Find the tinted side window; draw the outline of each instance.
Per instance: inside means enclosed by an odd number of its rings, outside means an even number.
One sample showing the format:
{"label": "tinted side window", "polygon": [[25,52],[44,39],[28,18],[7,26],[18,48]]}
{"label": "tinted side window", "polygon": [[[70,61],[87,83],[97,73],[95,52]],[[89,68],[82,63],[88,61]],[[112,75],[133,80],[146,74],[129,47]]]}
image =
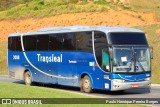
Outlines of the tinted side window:
{"label": "tinted side window", "polygon": [[22,51],[21,42],[20,37],[9,37],[8,42],[8,48],[13,51]]}
{"label": "tinted side window", "polygon": [[16,42],[16,38],[14,37],[9,37],[8,42],[8,49],[14,51],[15,51]]}
{"label": "tinted side window", "polygon": [[21,38],[20,37],[16,37],[16,51],[22,51],[21,42]]}
{"label": "tinted side window", "polygon": [[37,50],[39,51],[43,50],[44,51],[48,50],[48,48],[49,36],[47,35],[41,35],[37,36]]}
{"label": "tinted side window", "polygon": [[24,45],[24,49],[27,51],[35,51],[36,49],[36,45],[37,41],[36,36],[24,36],[23,39]]}
{"label": "tinted side window", "polygon": [[11,48],[12,38],[10,36],[8,39],[8,49],[11,50]]}
{"label": "tinted side window", "polygon": [[77,50],[84,51],[92,52],[92,32],[77,32],[79,33],[75,33],[76,37]]}
{"label": "tinted side window", "polygon": [[66,33],[68,34],[63,34],[63,50],[76,50],[75,36],[74,33]]}
{"label": "tinted side window", "polygon": [[94,39],[95,47],[100,47],[98,48],[106,47],[107,44],[108,46],[107,37],[105,33],[96,31],[95,33],[94,31]]}
{"label": "tinted side window", "polygon": [[49,35],[49,50],[54,50],[52,51],[57,50],[62,50],[62,35],[58,34],[51,34],[53,35]]}

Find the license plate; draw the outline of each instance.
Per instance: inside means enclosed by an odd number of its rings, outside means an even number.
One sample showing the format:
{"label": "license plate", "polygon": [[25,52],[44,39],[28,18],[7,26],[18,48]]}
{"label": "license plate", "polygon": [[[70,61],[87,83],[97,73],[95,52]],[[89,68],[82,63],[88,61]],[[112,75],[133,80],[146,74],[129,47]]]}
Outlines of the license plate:
{"label": "license plate", "polygon": [[137,84],[132,84],[132,88],[138,88],[140,86]]}

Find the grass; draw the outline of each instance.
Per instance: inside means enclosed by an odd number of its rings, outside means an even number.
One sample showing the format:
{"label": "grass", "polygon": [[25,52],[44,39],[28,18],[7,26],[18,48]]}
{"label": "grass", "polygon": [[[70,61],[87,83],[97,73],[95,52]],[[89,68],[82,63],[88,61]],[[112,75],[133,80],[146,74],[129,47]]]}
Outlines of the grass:
{"label": "grass", "polygon": [[158,17],[159,20],[160,18],[160,0],[154,0],[150,1],[144,0],[130,0],[130,6],[132,10],[139,12],[147,12],[156,13]]}
{"label": "grass", "polygon": [[0,98],[91,98],[83,95],[81,95],[62,91],[60,91],[48,88],[33,86],[28,86],[20,84],[9,83],[1,82],[0,83],[1,88],[0,93]]}
{"label": "grass", "polygon": [[[83,95],[73,93],[62,91],[57,90],[53,89],[40,87],[32,86],[26,86],[26,85],[10,83],[0,82],[1,89],[0,92],[0,98],[93,98],[95,97],[91,97]],[[110,105],[104,104],[82,104],[84,105],[78,104],[71,104],[73,105],[69,104],[68,105],[62,104],[56,104],[52,105],[44,105],[46,106],[50,106],[59,107],[63,106],[64,107],[79,107],[83,106],[92,107],[123,107],[145,107],[141,105],[125,104],[127,105],[117,104],[108,104]],[[35,106],[38,107],[43,105],[29,105],[31,106]],[[14,105],[15,106],[19,107],[19,106],[21,107],[22,105]],[[5,105],[8,107],[9,105]],[[14,106],[12,105],[10,105],[10,106]],[[23,105],[24,106],[26,106],[27,105]]]}
{"label": "grass", "polygon": [[7,10],[7,9],[11,9],[11,8],[16,6],[22,3],[25,3],[30,1],[32,0],[1,0],[0,3],[0,11]]}
{"label": "grass", "polygon": [[150,45],[152,46],[154,50],[154,54],[153,56],[154,58],[152,60],[152,81],[153,83],[157,83],[160,84],[160,34],[157,35],[156,32],[157,29],[160,29],[160,24],[156,24],[152,25],[138,26],[136,28],[140,29],[144,31],[145,31],[149,44]]}
{"label": "grass", "polygon": [[0,75],[7,74],[7,41],[6,41],[2,43],[0,45]]}
{"label": "grass", "polygon": [[[10,19],[14,19],[31,18],[39,18],[47,16],[51,16],[59,14],[64,14],[82,12],[89,12],[102,11],[106,11],[111,8],[118,11],[121,7],[121,10],[130,10],[140,12],[148,12],[155,13],[157,14],[159,19],[160,19],[160,1],[158,0],[152,0],[152,2],[149,2],[145,0],[131,0],[128,5],[119,1],[121,0],[117,0],[117,2],[115,2],[112,0],[109,2],[108,2],[105,0],[16,0],[16,2],[13,0],[8,0],[8,2],[2,2],[7,0],[2,0],[0,3],[4,7],[0,7],[0,20]],[[1,8],[5,8],[6,9],[1,9]]]}
{"label": "grass", "polygon": [[109,8],[105,5],[102,5],[94,3],[87,3],[83,4],[79,3],[80,4],[75,4],[76,1],[72,0],[70,2],[66,2],[69,0],[50,0],[32,0],[32,1],[25,4],[22,3],[22,4],[17,5],[17,6],[7,10],[3,11],[0,12],[0,20],[7,19],[18,19],[34,17],[35,18],[40,18],[46,16],[51,16],[59,14],[75,13],[80,12],[86,12],[103,11],[107,11],[108,9]]}
{"label": "grass", "polygon": [[[111,104],[113,105],[109,104],[110,105],[104,104],[67,104],[69,105],[63,104],[56,104],[52,105],[54,104],[50,105],[47,104],[43,105],[22,105],[24,106],[20,105],[15,105],[13,106],[16,107],[31,107],[29,106],[34,107],[45,107],[43,106],[47,107],[45,106],[50,107],[148,107],[146,106],[142,105],[144,106],[140,105],[132,105],[126,104],[128,105],[114,104],[115,105]],[[11,106],[12,107],[13,105],[6,105],[2,107],[10,107]]]}

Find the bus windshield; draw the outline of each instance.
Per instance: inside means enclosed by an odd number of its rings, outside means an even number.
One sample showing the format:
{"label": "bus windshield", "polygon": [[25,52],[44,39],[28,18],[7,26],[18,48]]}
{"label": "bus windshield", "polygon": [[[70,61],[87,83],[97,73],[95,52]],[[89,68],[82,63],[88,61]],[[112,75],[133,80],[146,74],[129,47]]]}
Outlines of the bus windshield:
{"label": "bus windshield", "polygon": [[113,47],[113,72],[118,73],[140,73],[150,71],[150,58],[149,49],[146,47]]}

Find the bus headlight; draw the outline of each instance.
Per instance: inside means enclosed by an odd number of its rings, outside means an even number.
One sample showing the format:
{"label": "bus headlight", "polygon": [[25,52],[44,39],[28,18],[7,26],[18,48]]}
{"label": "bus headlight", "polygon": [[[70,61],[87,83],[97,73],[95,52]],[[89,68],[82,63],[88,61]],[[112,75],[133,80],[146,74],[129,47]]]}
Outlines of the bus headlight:
{"label": "bus headlight", "polygon": [[119,82],[120,83],[125,82],[125,80],[119,79],[113,79],[113,82]]}
{"label": "bus headlight", "polygon": [[147,81],[151,80],[150,76],[149,78],[144,79]]}

